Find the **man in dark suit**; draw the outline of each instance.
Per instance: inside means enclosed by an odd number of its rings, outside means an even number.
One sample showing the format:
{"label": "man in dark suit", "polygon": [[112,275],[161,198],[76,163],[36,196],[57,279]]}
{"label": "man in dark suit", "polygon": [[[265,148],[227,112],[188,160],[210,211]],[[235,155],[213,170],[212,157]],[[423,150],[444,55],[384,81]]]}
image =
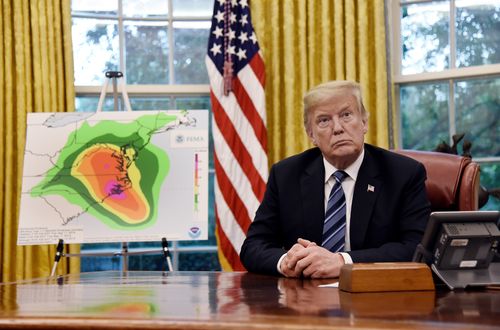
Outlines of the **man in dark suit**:
{"label": "man in dark suit", "polygon": [[[276,163],[271,169],[264,198],[249,229],[240,253],[241,262],[249,271],[295,277],[325,278],[338,276],[343,264],[356,262],[377,262],[410,261],[417,245],[421,240],[430,212],[430,206],[425,189],[426,172],[422,164],[414,160],[365,143],[364,136],[367,131],[368,114],[364,108],[359,84],[348,81],[333,81],[318,86],[310,90],[304,97],[304,122],[307,134],[316,147]],[[335,243],[328,243],[332,237],[339,237]],[[336,172],[341,172],[340,180]]]}

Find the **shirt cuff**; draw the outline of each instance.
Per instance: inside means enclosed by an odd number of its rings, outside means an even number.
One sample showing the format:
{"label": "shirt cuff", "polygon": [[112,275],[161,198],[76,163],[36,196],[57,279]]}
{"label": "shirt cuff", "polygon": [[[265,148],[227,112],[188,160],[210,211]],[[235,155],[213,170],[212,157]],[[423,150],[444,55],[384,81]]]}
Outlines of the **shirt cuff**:
{"label": "shirt cuff", "polygon": [[[345,265],[346,264],[353,264],[353,261],[351,257],[348,253],[342,252],[338,253],[343,257]],[[279,261],[278,264],[279,266]]]}
{"label": "shirt cuff", "polygon": [[282,273],[280,266],[282,261],[286,255],[286,253],[282,255],[278,261],[277,266],[277,270],[280,274],[284,275],[286,275]]}

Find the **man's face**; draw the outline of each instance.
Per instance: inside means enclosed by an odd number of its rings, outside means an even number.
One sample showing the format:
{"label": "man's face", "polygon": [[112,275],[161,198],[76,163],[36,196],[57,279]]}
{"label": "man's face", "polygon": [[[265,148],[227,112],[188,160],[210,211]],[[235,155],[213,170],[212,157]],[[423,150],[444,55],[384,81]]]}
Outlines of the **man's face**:
{"label": "man's face", "polygon": [[348,94],[339,94],[331,97],[324,102],[317,105],[309,109],[308,124],[307,132],[315,146],[319,147],[322,153],[327,160],[338,169],[344,169],[354,162],[362,151],[364,143],[364,135],[367,131],[367,125],[366,121],[362,116],[355,96]]}

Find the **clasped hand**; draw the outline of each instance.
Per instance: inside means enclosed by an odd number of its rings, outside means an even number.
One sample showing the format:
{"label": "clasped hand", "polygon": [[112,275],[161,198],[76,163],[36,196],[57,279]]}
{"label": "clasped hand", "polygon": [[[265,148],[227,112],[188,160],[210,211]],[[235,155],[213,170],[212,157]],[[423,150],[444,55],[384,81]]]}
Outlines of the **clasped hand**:
{"label": "clasped hand", "polygon": [[338,253],[333,253],[326,249],[319,246],[315,243],[305,239],[299,238],[296,244],[295,243],[282,260],[280,266],[281,272],[287,277],[299,277],[301,276],[309,278],[327,278],[338,277],[340,273],[340,269],[344,264],[344,258]]}

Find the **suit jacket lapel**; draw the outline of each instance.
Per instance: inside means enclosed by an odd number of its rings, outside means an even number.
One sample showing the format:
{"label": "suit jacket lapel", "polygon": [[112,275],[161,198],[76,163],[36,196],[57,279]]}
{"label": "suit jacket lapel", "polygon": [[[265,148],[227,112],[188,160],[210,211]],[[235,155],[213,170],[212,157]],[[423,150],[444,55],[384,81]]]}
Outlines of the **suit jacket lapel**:
{"label": "suit jacket lapel", "polygon": [[372,156],[365,147],[365,156],[359,171],[355,185],[351,210],[350,223],[350,238],[351,250],[359,249],[362,247],[376,199],[382,188],[383,182],[377,178],[379,171],[378,167]]}
{"label": "suit jacket lapel", "polygon": [[319,246],[321,243],[324,218],[324,166],[322,156],[320,152],[319,155],[303,172],[300,179],[300,189],[302,202],[303,202],[302,214],[303,227],[306,234],[305,238],[317,242]]}

